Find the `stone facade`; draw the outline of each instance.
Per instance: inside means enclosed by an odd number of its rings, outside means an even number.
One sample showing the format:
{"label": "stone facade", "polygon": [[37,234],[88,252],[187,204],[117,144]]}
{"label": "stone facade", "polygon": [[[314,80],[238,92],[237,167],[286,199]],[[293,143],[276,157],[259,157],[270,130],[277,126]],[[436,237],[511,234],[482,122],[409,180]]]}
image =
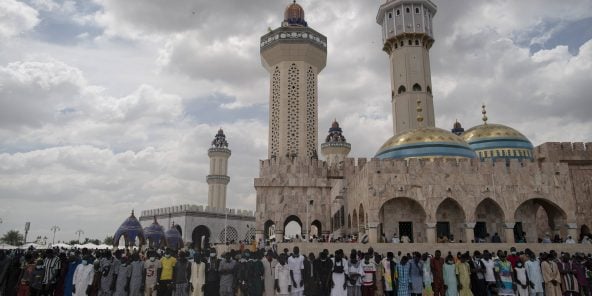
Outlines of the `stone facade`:
{"label": "stone facade", "polygon": [[[503,161],[489,162],[477,160],[414,159],[404,160],[355,159],[347,158],[342,163],[329,165],[326,161],[283,158],[261,161],[260,176],[254,180],[257,196],[257,230],[263,235],[265,222],[275,224],[276,234],[282,234],[286,224],[293,220],[301,223],[319,221],[324,234],[336,232],[346,234],[368,234],[370,241],[378,242],[383,233],[388,241],[394,233],[409,235],[416,242],[436,242],[438,231],[459,241],[470,242],[478,235],[498,233],[503,242],[514,242],[515,237],[525,232],[527,241],[535,242],[547,233],[578,238],[581,231],[587,232],[591,221],[585,210],[590,208],[592,201],[592,144],[546,143],[535,148],[535,161]],[[344,209],[345,225],[338,225],[342,205]],[[306,218],[306,205],[309,200],[314,200]]]}

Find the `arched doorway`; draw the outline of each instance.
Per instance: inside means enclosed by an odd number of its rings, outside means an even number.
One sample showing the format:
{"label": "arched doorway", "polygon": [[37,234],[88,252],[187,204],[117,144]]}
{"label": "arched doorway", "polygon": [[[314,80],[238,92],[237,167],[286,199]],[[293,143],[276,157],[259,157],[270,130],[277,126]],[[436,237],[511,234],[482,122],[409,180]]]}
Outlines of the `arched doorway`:
{"label": "arched doorway", "polygon": [[351,216],[352,215],[348,214],[347,223],[347,228],[350,229],[351,229],[352,225],[351,220]]}
{"label": "arched doorway", "polygon": [[359,232],[361,233],[365,233],[365,215],[364,208],[362,204],[360,204],[359,209]]}
{"label": "arched doorway", "polygon": [[316,220],[311,223],[310,236],[312,238],[314,238],[316,236],[318,238],[320,238],[322,233],[322,225],[320,221],[318,220]]}
{"label": "arched doorway", "polygon": [[504,216],[503,211],[497,202],[489,198],[487,198],[479,203],[475,211],[476,225],[474,229],[474,234],[475,240],[484,239],[489,243],[491,238],[496,232],[504,241],[505,239],[503,231],[504,222]]}
{"label": "arched doorway", "polygon": [[562,238],[566,238],[567,232],[564,227],[567,216],[565,212],[558,206],[554,203],[548,200],[540,198],[535,198],[523,202],[516,210],[514,216],[516,223],[515,232],[514,234],[517,239],[521,237],[524,232],[527,242],[532,243],[538,242],[541,239],[547,234],[552,238],[554,234],[559,234]]}
{"label": "arched doorway", "polygon": [[264,224],[264,239],[271,239],[275,238],[275,223],[271,220],[267,220]]}
{"label": "arched doorway", "polygon": [[303,224],[299,217],[294,215],[290,215],[292,216],[287,217],[284,223],[284,234],[285,238],[293,239],[298,238],[296,237],[301,238],[302,232],[302,228]]}
{"label": "arched doorway", "polygon": [[180,224],[175,224],[174,226],[178,231],[181,236],[182,237],[183,237],[182,232],[182,228],[178,225]]}
{"label": "arched doorway", "polygon": [[579,241],[581,241],[582,240],[584,236],[590,236],[590,230],[588,226],[586,225],[582,225],[580,229],[580,234]]}
{"label": "arched doorway", "polygon": [[389,200],[383,204],[379,212],[380,223],[383,225],[383,231],[387,237],[387,241],[390,241],[396,232],[401,239],[404,236],[410,237],[411,241],[420,243],[426,241],[425,235],[426,231],[426,214],[422,206],[417,201],[407,198],[395,198]]}
{"label": "arched doorway", "polygon": [[202,250],[202,248],[207,248],[209,244],[211,233],[210,229],[206,226],[204,225],[200,225],[196,227],[195,227],[193,231],[192,232],[192,239],[194,246],[195,250]]}
{"label": "arched doorway", "polygon": [[455,200],[451,198],[447,198],[442,202],[441,202],[436,211],[436,217],[437,223],[436,227],[437,237],[440,238],[445,237],[449,239],[453,239],[457,242],[461,241],[466,242],[464,232],[464,225],[466,221],[465,213],[459,203]]}

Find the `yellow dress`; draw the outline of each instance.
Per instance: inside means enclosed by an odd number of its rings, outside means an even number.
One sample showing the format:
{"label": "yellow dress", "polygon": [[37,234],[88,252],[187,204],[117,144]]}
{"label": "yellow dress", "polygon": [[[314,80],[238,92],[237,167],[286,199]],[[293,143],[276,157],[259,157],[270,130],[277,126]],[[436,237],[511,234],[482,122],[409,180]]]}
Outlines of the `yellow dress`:
{"label": "yellow dress", "polygon": [[459,284],[463,286],[459,290],[459,296],[471,296],[473,295],[471,290],[470,281],[470,267],[468,263],[466,262],[458,262],[456,265],[458,276],[459,274]]}

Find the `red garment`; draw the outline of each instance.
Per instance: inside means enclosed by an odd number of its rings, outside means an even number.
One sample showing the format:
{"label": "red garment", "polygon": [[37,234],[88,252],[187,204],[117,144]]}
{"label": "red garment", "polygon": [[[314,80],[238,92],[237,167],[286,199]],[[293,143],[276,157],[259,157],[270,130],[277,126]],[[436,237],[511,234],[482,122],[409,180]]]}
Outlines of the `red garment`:
{"label": "red garment", "polygon": [[431,269],[433,276],[433,290],[434,296],[443,296],[445,292],[444,286],[443,273],[443,266],[445,261],[444,258],[440,257],[439,259],[433,258],[431,260]]}
{"label": "red garment", "polygon": [[517,255],[511,255],[507,257],[507,259],[511,264],[512,268],[515,268],[516,266],[516,264],[519,260],[520,262],[520,257]]}

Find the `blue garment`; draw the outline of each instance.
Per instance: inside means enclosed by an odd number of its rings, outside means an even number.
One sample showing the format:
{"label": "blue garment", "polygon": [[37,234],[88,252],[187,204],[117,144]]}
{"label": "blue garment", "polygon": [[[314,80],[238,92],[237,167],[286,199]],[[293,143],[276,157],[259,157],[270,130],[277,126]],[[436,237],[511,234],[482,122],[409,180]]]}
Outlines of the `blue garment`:
{"label": "blue garment", "polygon": [[409,286],[411,282],[410,271],[410,263],[408,262],[405,264],[398,264],[397,266],[398,282],[398,288],[397,295],[400,296],[406,296],[410,295]]}
{"label": "blue garment", "polygon": [[73,282],[73,278],[76,267],[81,263],[81,259],[77,259],[73,261],[72,261],[68,264],[68,268],[67,273],[65,278],[64,289],[64,296],[71,296],[72,294]]}

